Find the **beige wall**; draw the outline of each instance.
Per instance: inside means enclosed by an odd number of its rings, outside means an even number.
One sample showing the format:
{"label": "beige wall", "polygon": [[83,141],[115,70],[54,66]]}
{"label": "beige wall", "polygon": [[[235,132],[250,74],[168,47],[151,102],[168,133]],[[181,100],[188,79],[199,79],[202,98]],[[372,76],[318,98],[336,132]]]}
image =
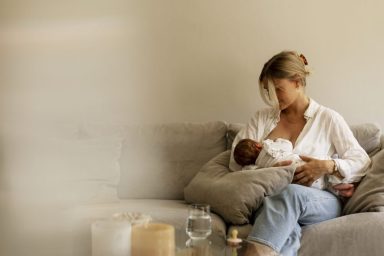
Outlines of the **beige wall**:
{"label": "beige wall", "polygon": [[337,110],[351,123],[378,121],[383,127],[384,121],[380,114],[384,104],[380,99],[383,92],[384,51],[383,14],[384,2],[378,0],[360,1],[308,1],[304,0],[286,1],[171,0],[153,1],[68,1],[55,2],[38,0],[26,1],[2,1],[1,16],[1,35],[3,71],[1,89],[3,121],[14,119],[63,122],[143,122],[227,120],[233,122],[245,122],[256,109],[264,106],[257,94],[257,79],[263,63],[274,54],[285,49],[297,49],[305,54],[315,73],[309,81],[308,94],[321,103]]}
{"label": "beige wall", "polygon": [[[258,96],[257,81],[260,70],[265,61],[274,54],[285,49],[295,49],[304,53],[315,72],[308,83],[308,94],[321,103],[339,111],[349,123],[377,122],[384,128],[384,120],[382,116],[384,87],[384,48],[383,16],[384,2],[380,0],[360,1],[356,0],[322,1],[295,0],[287,1],[274,0],[240,1],[218,0],[68,0],[62,1],[40,0],[2,0],[0,4],[0,115],[1,140],[0,199],[1,204],[0,223],[7,239],[0,239],[0,255],[26,255],[2,252],[4,245],[28,251],[29,255],[50,255],[48,247],[57,255],[68,255],[73,248],[63,242],[58,245],[41,237],[48,230],[58,233],[58,225],[65,219],[58,217],[57,200],[45,186],[55,179],[50,168],[41,170],[40,166],[46,164],[46,155],[37,151],[35,145],[27,142],[35,134],[49,137],[39,128],[59,124],[69,125],[88,123],[126,123],[225,120],[232,122],[246,122],[253,112],[264,105]],[[19,241],[23,235],[30,241],[32,248],[37,247],[35,240],[41,240],[45,254],[31,252],[26,244]],[[18,143],[13,143],[8,134],[15,135]]]}

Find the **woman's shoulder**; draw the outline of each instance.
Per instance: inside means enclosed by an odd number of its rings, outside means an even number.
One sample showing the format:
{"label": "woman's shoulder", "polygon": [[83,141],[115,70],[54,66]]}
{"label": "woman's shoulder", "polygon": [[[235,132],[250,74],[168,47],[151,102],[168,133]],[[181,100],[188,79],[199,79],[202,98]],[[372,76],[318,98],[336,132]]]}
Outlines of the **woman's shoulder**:
{"label": "woman's shoulder", "polygon": [[319,119],[320,118],[325,121],[328,120],[330,121],[335,120],[343,119],[342,115],[340,114],[335,110],[329,107],[316,103],[317,107],[316,115]]}
{"label": "woman's shoulder", "polygon": [[342,126],[343,128],[345,123],[346,123],[344,118],[340,113],[333,109],[332,108],[321,105],[319,105],[319,107],[315,117],[319,123],[321,123],[324,125],[328,126],[332,126],[332,127],[336,125],[337,127]]}

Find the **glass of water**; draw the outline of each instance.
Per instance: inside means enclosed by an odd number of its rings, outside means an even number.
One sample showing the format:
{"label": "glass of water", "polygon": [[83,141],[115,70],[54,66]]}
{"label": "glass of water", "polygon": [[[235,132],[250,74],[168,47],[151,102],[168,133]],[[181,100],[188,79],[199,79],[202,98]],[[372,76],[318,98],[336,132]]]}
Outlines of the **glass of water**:
{"label": "glass of water", "polygon": [[189,206],[188,213],[188,217],[186,227],[186,232],[191,239],[204,239],[208,237],[211,233],[211,223],[210,206],[207,204],[192,204]]}

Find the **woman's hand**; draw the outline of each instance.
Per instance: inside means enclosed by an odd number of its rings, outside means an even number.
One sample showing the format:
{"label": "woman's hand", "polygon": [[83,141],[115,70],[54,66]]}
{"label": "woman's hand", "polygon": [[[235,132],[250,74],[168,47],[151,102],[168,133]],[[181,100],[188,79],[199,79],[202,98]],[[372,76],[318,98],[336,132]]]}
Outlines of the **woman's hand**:
{"label": "woman's hand", "polygon": [[305,156],[300,156],[301,159],[306,162],[306,163],[296,168],[293,180],[293,184],[294,183],[306,186],[311,186],[313,182],[325,174],[329,173],[329,170],[332,170],[333,166],[333,161],[325,160],[321,160]]}
{"label": "woman's hand", "polygon": [[338,191],[340,196],[347,197],[351,197],[353,194],[355,190],[355,186],[352,182],[351,184],[347,183],[341,183],[343,184],[338,184],[332,187]]}

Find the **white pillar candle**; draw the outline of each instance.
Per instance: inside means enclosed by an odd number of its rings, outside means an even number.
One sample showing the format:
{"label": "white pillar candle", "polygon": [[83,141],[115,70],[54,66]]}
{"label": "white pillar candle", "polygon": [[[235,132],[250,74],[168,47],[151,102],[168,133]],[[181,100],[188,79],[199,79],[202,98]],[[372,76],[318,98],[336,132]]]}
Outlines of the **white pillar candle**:
{"label": "white pillar candle", "polygon": [[127,222],[108,220],[103,220],[101,221],[97,221],[92,224],[92,256],[131,256],[131,223]]}
{"label": "white pillar candle", "polygon": [[175,256],[175,231],[173,226],[167,224],[159,223],[150,223],[146,225],[136,225],[132,227],[132,256]]}

